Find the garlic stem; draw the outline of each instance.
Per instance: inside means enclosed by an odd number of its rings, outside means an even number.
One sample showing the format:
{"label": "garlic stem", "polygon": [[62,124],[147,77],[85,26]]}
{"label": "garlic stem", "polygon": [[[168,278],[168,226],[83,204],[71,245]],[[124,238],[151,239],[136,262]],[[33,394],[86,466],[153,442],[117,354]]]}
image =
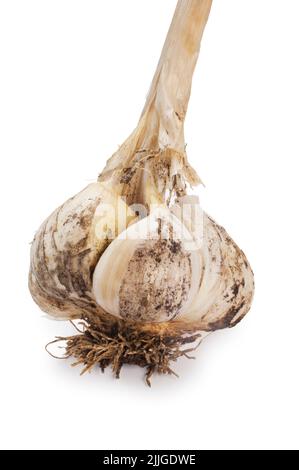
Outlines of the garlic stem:
{"label": "garlic stem", "polygon": [[183,126],[191,91],[192,79],[199,53],[201,41],[211,8],[212,0],[179,0],[175,12],[152,83],[141,118],[147,115],[147,125],[150,120],[158,130],[158,141],[161,148],[169,146],[180,152],[184,150]]}
{"label": "garlic stem", "polygon": [[[192,78],[199,52],[202,37],[212,4],[212,0],[179,0],[175,12],[149,93],[147,100],[137,127],[129,137],[108,161],[104,170],[99,177],[99,181],[112,180],[113,186],[121,185],[121,194],[126,200],[128,204],[137,203],[149,205],[150,201],[160,199],[165,202],[169,194],[185,195],[186,183],[193,185],[199,184],[200,180],[198,176],[188,163],[185,150],[184,129],[184,121],[191,92]],[[152,187],[149,195],[147,186]]]}

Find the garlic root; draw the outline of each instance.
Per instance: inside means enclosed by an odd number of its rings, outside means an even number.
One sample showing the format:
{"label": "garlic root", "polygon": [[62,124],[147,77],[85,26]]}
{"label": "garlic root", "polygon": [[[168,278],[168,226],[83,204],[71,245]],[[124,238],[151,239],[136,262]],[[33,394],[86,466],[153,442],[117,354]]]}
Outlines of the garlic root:
{"label": "garlic root", "polygon": [[146,369],[145,377],[147,385],[151,387],[151,378],[154,373],[173,375],[178,376],[170,367],[171,363],[182,357],[193,359],[189,354],[195,351],[204,337],[204,333],[195,333],[191,335],[180,335],[168,333],[138,330],[132,325],[117,322],[105,321],[99,321],[95,316],[85,318],[85,322],[80,324],[84,327],[83,333],[68,337],[58,337],[46,346],[46,350],[55,357],[48,349],[53,343],[66,342],[64,358],[76,358],[72,366],[82,365],[81,375],[92,370],[94,366],[99,366],[102,372],[110,365],[116,378],[120,378],[120,372],[123,365],[137,365]]}

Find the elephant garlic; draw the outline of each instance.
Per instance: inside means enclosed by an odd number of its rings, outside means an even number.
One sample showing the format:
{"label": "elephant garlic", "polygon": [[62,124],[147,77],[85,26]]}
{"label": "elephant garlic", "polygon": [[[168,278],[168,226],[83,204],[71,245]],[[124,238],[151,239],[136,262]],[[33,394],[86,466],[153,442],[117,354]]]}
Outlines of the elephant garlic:
{"label": "elephant garlic", "polygon": [[195,198],[188,194],[189,188],[199,183],[200,179],[187,160],[184,136],[184,121],[191,90],[192,77],[199,51],[202,36],[213,0],[179,0],[142,115],[136,129],[107,163],[97,182],[93,183],[53,212],[37,232],[32,245],[29,285],[32,296],[42,310],[58,319],[83,319],[85,327],[82,333],[69,338],[58,338],[67,340],[66,356],[74,356],[79,363],[84,365],[83,372],[98,364],[103,370],[110,364],[118,377],[122,364],[136,364],[147,368],[147,383],[154,371],[161,373],[173,373],[169,366],[170,362],[188,353],[182,346],[201,339],[210,332],[220,328],[233,326],[242,319],[249,309],[252,301],[254,288],[253,274],[245,255],[222,228],[201,210]]}

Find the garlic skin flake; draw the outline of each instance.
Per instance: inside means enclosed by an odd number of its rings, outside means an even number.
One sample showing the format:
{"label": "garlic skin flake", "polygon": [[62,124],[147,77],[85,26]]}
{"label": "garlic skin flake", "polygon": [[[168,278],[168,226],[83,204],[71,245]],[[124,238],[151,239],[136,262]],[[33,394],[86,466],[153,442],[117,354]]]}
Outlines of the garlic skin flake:
{"label": "garlic skin flake", "polygon": [[184,133],[184,122],[191,90],[192,78],[199,52],[203,32],[209,16],[212,0],[179,0],[139,123],[134,131],[107,163],[98,180],[67,201],[52,213],[36,233],[32,246],[29,279],[29,287],[33,298],[43,311],[58,319],[80,319],[85,321],[85,332],[67,339],[66,354],[74,356],[79,364],[84,365],[83,373],[97,364],[104,370],[110,364],[117,378],[123,363],[136,364],[147,368],[146,379],[149,385],[152,372],[173,373],[169,363],[190,352],[181,346],[200,340],[209,332],[237,324],[250,309],[254,291],[254,276],[245,255],[221,226],[199,208],[195,198],[187,193],[191,187],[201,183],[197,173],[188,163]]}

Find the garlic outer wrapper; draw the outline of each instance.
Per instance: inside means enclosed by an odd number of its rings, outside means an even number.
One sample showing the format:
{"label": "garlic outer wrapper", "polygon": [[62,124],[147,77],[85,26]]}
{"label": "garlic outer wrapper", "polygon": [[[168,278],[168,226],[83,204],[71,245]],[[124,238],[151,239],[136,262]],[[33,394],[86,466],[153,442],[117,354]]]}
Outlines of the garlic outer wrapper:
{"label": "garlic outer wrapper", "polygon": [[120,197],[118,186],[104,182],[90,183],[86,188],[59,207],[44,222],[35,236],[31,248],[31,266],[29,276],[29,287],[34,299],[43,311],[61,319],[81,317],[82,312],[93,312],[99,310],[94,304],[91,292],[92,288],[92,274],[100,256],[115,235],[124,230],[136,217]]}

